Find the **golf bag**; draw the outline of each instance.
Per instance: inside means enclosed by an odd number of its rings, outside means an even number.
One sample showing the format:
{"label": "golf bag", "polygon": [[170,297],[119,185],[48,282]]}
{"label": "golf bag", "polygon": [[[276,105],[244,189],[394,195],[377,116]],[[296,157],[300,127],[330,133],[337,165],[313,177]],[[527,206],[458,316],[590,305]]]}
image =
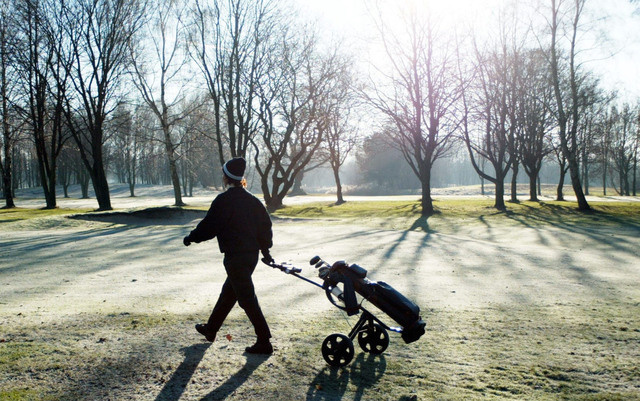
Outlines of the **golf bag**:
{"label": "golf bag", "polygon": [[[358,314],[360,309],[355,294],[357,293],[372,304],[385,313],[402,327],[401,335],[405,343],[411,343],[419,339],[425,332],[425,322],[421,319],[419,307],[387,283],[381,281],[377,282],[371,281],[366,278],[367,270],[355,264],[350,265],[343,261],[337,261],[330,268],[326,266],[320,269],[320,276],[324,281],[324,286],[327,296],[334,305],[346,311],[348,315]],[[342,292],[339,296],[345,306],[339,306],[330,294],[339,295],[332,290],[337,287],[338,283],[342,283],[343,287]]]}

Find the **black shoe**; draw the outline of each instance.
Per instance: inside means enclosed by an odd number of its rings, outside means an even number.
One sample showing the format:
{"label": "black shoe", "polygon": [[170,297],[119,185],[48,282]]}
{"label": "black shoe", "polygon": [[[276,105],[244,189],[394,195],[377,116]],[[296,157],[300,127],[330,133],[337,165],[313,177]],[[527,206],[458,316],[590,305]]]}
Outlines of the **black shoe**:
{"label": "black shoe", "polygon": [[214,342],[216,337],[216,333],[210,333],[207,329],[207,328],[205,324],[197,324],[196,323],[195,328],[200,334],[204,335],[207,341]]}
{"label": "black shoe", "polygon": [[262,354],[269,355],[273,353],[273,348],[271,343],[269,342],[255,342],[257,343],[252,346],[248,347],[245,348],[246,353],[253,354]]}

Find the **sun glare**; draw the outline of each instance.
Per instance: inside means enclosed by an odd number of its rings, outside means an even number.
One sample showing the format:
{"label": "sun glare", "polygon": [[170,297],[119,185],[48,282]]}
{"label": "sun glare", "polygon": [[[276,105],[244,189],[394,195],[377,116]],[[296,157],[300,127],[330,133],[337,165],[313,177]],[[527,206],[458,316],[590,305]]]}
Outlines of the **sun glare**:
{"label": "sun glare", "polygon": [[450,0],[446,1],[438,0],[325,0],[321,1],[313,0],[296,0],[303,12],[309,17],[317,19],[324,28],[349,37],[362,37],[371,34],[375,29],[372,15],[381,15],[387,25],[396,26],[402,22],[393,22],[398,20],[398,9],[411,9],[420,14],[431,17],[443,30],[451,30],[457,26],[472,27],[482,30],[491,25],[494,18],[493,14],[507,3],[507,0]]}
{"label": "sun glare", "polygon": [[[437,23],[439,30],[451,32],[456,29],[473,32],[475,36],[491,36],[499,22],[500,14],[506,12],[515,12],[522,13],[521,17],[526,18],[532,12],[526,8],[532,6],[532,2],[524,2],[509,0],[319,0],[295,0],[306,16],[318,20],[324,34],[341,36],[345,38],[370,56],[377,57],[381,54],[374,49],[378,35],[371,14],[380,14],[390,29],[401,31],[404,27],[397,16],[399,7],[412,7],[419,12],[429,16]],[[640,30],[635,29],[640,16],[633,14],[633,5],[625,0],[609,0],[606,5],[596,2],[588,2],[589,12],[601,24],[598,28],[608,39],[605,46],[594,45],[597,54],[590,57],[594,60],[590,64],[609,87],[615,88],[633,102],[640,96],[640,84],[637,79],[640,63]]]}

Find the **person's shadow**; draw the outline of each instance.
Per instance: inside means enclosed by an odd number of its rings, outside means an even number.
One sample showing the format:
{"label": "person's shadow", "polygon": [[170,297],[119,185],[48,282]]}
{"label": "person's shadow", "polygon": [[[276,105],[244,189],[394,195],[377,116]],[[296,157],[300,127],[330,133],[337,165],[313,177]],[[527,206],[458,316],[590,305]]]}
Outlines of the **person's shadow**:
{"label": "person's shadow", "polygon": [[184,353],[185,359],[174,372],[170,379],[166,383],[156,398],[155,401],[175,401],[179,400],[192,377],[198,365],[203,358],[206,351],[212,343],[199,343],[180,349],[180,351]]}
{"label": "person's shadow", "polygon": [[224,400],[240,387],[252,374],[258,367],[270,357],[270,355],[265,355],[249,354],[245,353],[244,355],[247,359],[245,365],[223,383],[200,400],[205,401]]}
{"label": "person's shadow", "polygon": [[349,366],[342,368],[325,367],[313,380],[307,392],[306,401],[319,401],[323,400],[330,401],[334,400],[337,401],[342,399],[350,381],[357,387],[353,401],[358,401],[362,399],[366,388],[373,386],[384,374],[386,367],[386,361],[384,355],[377,355],[360,353],[354,362]]}

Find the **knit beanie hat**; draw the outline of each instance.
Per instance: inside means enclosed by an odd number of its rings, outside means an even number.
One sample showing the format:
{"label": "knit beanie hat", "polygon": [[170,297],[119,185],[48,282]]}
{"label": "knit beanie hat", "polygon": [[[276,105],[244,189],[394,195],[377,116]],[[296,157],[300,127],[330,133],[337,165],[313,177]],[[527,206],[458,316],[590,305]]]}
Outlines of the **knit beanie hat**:
{"label": "knit beanie hat", "polygon": [[244,158],[240,157],[236,157],[226,162],[223,166],[223,171],[226,176],[232,180],[241,181],[243,178],[246,166],[246,162]]}

